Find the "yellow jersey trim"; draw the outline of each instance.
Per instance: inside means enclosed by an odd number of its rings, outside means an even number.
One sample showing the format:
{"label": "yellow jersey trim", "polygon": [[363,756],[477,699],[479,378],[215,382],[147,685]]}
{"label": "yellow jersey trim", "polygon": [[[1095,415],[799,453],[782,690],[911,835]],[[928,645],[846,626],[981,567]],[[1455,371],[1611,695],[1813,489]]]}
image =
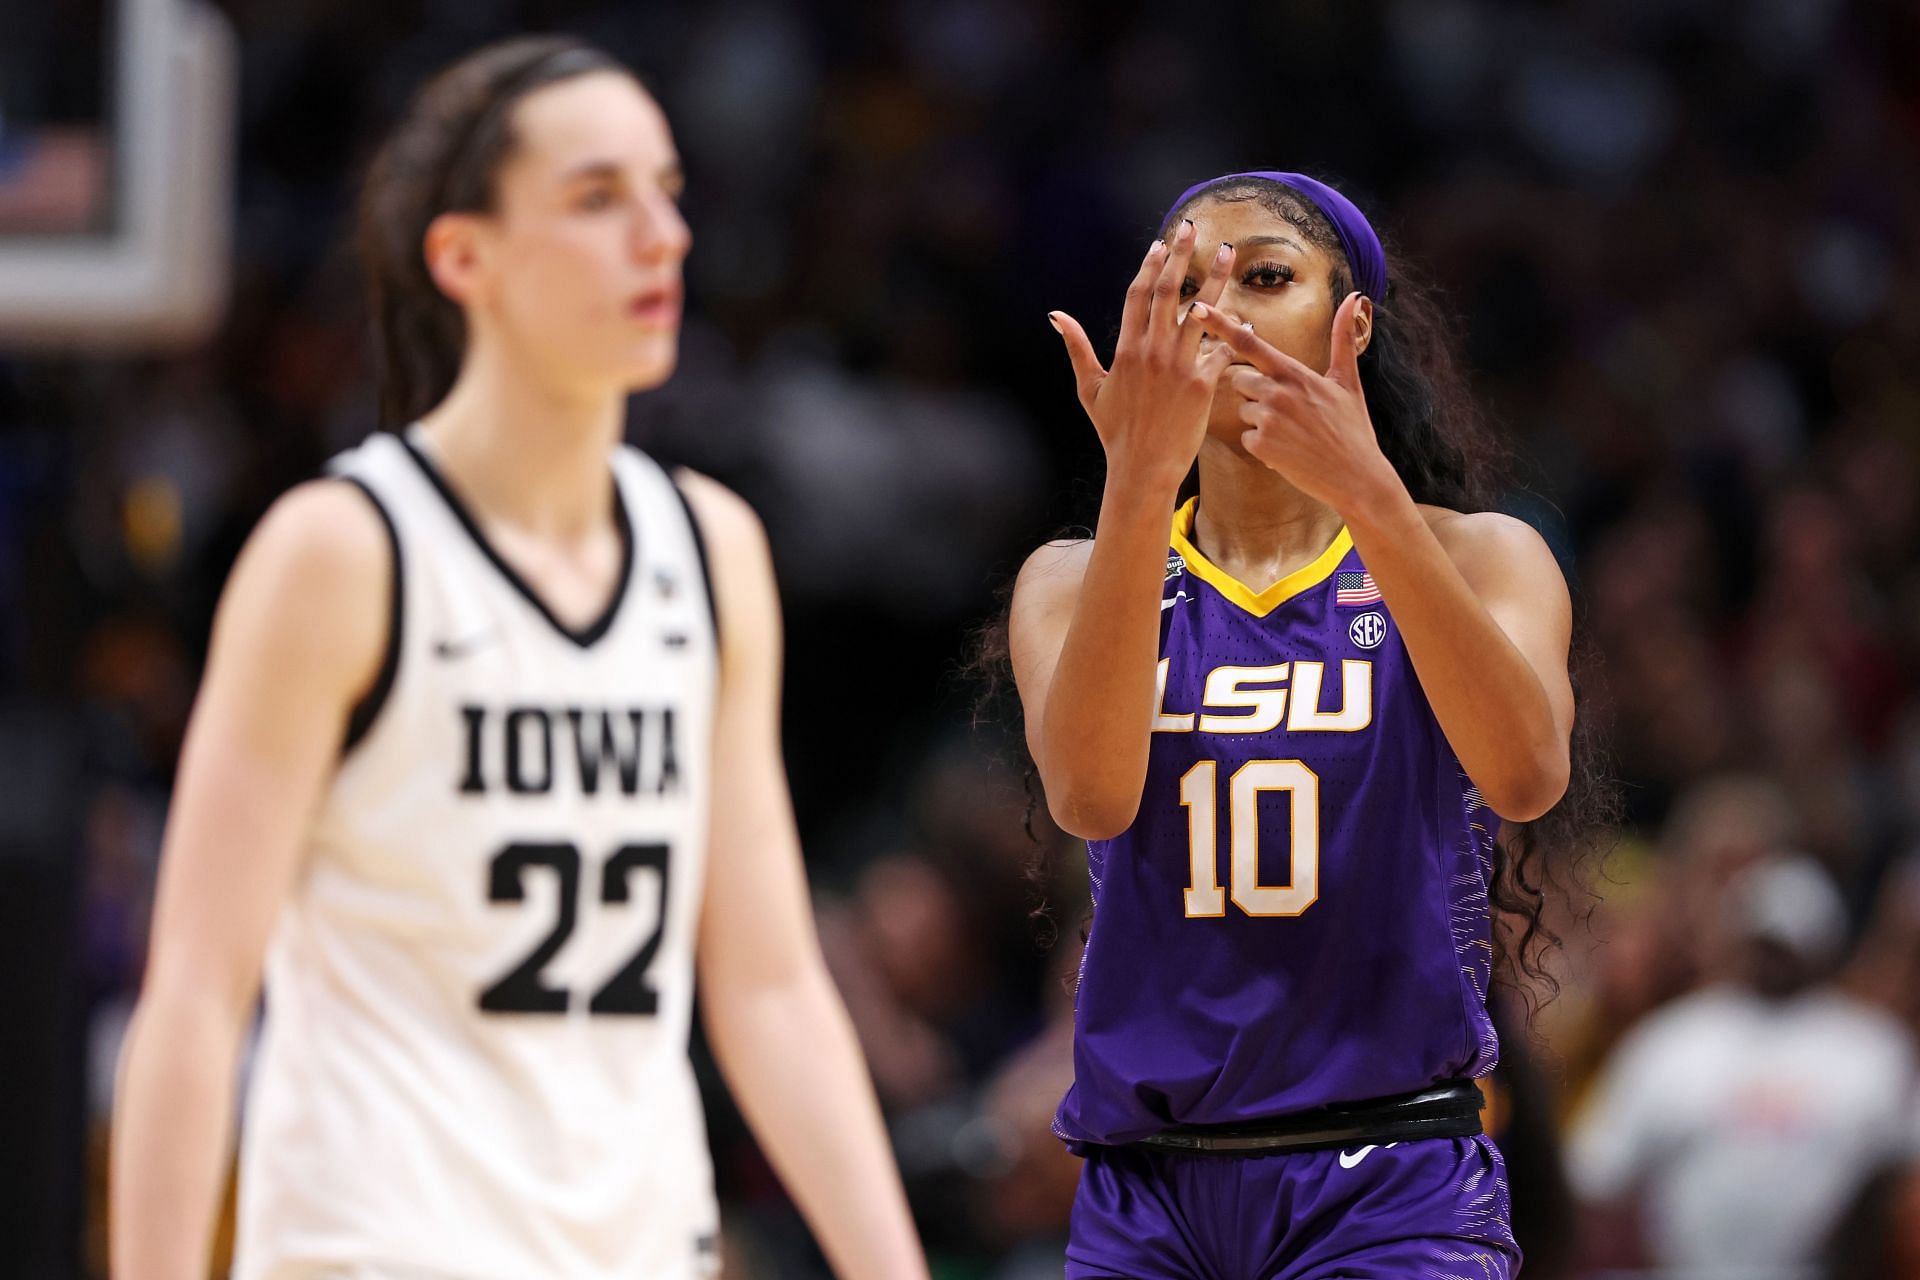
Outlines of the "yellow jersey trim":
{"label": "yellow jersey trim", "polygon": [[1198,497],[1187,500],[1173,515],[1170,544],[1194,574],[1212,586],[1228,600],[1256,617],[1264,617],[1284,602],[1325,581],[1350,552],[1353,545],[1349,529],[1343,525],[1329,547],[1309,564],[1287,575],[1261,591],[1254,591],[1208,560],[1194,545],[1191,539]]}

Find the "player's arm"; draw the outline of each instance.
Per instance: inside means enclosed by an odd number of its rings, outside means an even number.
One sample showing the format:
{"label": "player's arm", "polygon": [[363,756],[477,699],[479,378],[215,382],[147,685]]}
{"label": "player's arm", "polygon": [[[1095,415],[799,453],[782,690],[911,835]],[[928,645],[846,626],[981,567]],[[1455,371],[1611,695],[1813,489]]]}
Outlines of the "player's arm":
{"label": "player's arm", "polygon": [[1498,513],[1439,514],[1417,507],[1400,487],[1398,493],[1345,514],[1354,540],[1390,611],[1436,719],[1467,774],[1494,812],[1511,821],[1531,821],[1557,804],[1569,784],[1574,700],[1568,669],[1572,612],[1567,587],[1551,552],[1530,525]]}
{"label": "player's arm", "polygon": [[1356,292],[1341,305],[1333,322],[1331,366],[1323,376],[1235,323],[1210,326],[1249,366],[1231,373],[1230,384],[1245,397],[1243,446],[1299,488],[1340,512],[1397,625],[1434,715],[1468,775],[1497,814],[1519,822],[1536,818],[1556,804],[1568,786],[1574,705],[1568,666],[1572,613],[1565,582],[1544,542],[1525,524],[1494,513],[1428,518],[1381,452],[1366,407],[1357,361],[1372,324],[1370,306]]}
{"label": "player's arm", "polygon": [[1098,536],[1090,541],[1045,544],[1031,555],[1017,577],[1009,616],[1009,645],[1015,680],[1021,697],[1028,748],[1042,781],[1050,813],[1061,829],[1086,839],[1108,839],[1127,829],[1137,813],[1147,771],[1159,649],[1159,614],[1173,492],[1144,491],[1117,495],[1111,482],[1102,506]]}
{"label": "player's arm", "polygon": [[715,727],[710,853],[696,960],[704,1022],[716,1059],[752,1128],[842,1280],[911,1280],[928,1274],[874,1093],[850,1020],[821,956],[788,792],[779,735],[782,627],[771,562],[760,522],[742,500],[711,480],[687,474],[682,481],[709,548],[722,643],[721,676]]}
{"label": "player's arm", "polygon": [[[1450,744],[1494,811],[1512,821],[1532,821],[1556,805],[1569,785],[1575,704],[1569,669],[1572,617],[1570,595],[1556,560],[1540,535],[1523,522],[1499,513],[1485,512],[1421,520],[1431,541],[1413,540],[1389,553],[1404,555],[1409,564],[1391,566],[1393,575],[1421,585],[1388,598],[1423,689]],[[1437,543],[1445,559],[1430,565],[1432,544]]]}
{"label": "player's arm", "polygon": [[1111,838],[1130,826],[1139,808],[1147,771],[1159,649],[1159,618],[1171,518],[1178,490],[1202,444],[1216,383],[1231,354],[1223,345],[1202,354],[1200,325],[1182,324],[1180,290],[1190,268],[1211,261],[1195,297],[1215,301],[1224,287],[1233,256],[1225,245],[1195,253],[1193,225],[1185,221],[1170,245],[1155,244],[1129,287],[1111,371],[1101,366],[1080,324],[1054,312],[1073,365],[1080,400],[1098,432],[1109,465],[1095,535],[1090,544],[1048,544],[1030,558],[1016,581],[1008,634],[1031,752],[1040,774],[1052,816],[1065,831],[1090,839]]}
{"label": "player's arm", "polygon": [[217,612],[209,658],[182,752],[163,848],[148,965],[122,1057],[114,1115],[110,1214],[112,1267],[116,1280],[203,1280],[227,1158],[238,1052],[254,1007],[264,952],[277,912],[294,878],[307,829],[335,764],[351,706],[372,685],[384,652],[393,566],[385,528],[367,498],[340,481],[318,481],[291,492],[266,516],[239,558]]}

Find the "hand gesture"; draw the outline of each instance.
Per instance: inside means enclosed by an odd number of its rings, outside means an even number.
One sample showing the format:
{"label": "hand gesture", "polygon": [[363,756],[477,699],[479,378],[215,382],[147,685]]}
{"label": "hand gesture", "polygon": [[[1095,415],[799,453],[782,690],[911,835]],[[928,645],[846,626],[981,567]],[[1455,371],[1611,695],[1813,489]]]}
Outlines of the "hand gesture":
{"label": "hand gesture", "polygon": [[1307,495],[1346,513],[1384,484],[1399,484],[1397,474],[1380,450],[1361,387],[1354,320],[1363,296],[1355,291],[1342,302],[1333,320],[1330,365],[1323,375],[1256,336],[1251,326],[1213,307],[1196,305],[1192,318],[1204,322],[1241,364],[1230,372],[1229,383],[1246,400],[1238,412],[1249,428],[1240,438],[1244,448]]}
{"label": "hand gesture", "polygon": [[[1111,370],[1102,366],[1081,324],[1063,312],[1049,312],[1049,319],[1065,340],[1081,404],[1095,425],[1112,474],[1124,472],[1176,488],[1189,470],[1203,440],[1218,378],[1234,356],[1225,343],[1201,353],[1202,325],[1185,321],[1180,293],[1194,252],[1194,223],[1183,219],[1171,242],[1155,241],[1128,289]],[[1233,259],[1231,245],[1221,244],[1212,256],[1207,275],[1196,294],[1196,305],[1216,302],[1224,288]]]}

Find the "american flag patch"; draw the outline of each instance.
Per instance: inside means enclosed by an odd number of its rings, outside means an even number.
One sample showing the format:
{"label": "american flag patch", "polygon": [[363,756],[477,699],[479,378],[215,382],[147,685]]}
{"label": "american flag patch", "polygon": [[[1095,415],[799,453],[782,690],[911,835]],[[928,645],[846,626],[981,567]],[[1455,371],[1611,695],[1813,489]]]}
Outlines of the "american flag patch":
{"label": "american flag patch", "polygon": [[1340,572],[1335,574],[1335,603],[1337,607],[1358,607],[1380,602],[1382,597],[1370,573],[1362,572]]}

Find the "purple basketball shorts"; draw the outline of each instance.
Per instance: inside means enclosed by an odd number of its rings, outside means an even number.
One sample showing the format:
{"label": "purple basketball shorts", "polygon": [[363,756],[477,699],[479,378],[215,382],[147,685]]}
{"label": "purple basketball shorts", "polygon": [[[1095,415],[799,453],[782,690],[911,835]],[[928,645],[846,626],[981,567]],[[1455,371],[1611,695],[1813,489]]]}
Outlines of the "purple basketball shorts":
{"label": "purple basketball shorts", "polygon": [[1514,1280],[1521,1258],[1512,1236],[1504,1165],[1491,1140],[1474,1137],[1418,1140],[1390,1145],[1245,1157],[1167,1152],[1134,1146],[1089,1148],[1072,1213],[1066,1271],[1069,1280]]}

